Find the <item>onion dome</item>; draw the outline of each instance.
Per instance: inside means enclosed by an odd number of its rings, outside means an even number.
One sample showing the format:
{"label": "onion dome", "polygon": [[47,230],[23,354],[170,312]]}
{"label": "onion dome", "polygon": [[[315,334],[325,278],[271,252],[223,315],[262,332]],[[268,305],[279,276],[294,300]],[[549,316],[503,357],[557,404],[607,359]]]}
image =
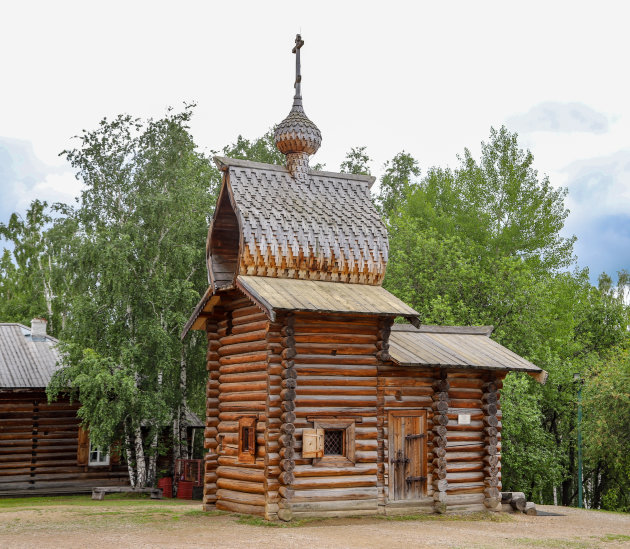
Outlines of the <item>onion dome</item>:
{"label": "onion dome", "polygon": [[277,127],[274,134],[276,145],[281,152],[286,155],[293,153],[306,153],[309,155],[315,154],[318,150],[321,144],[322,138],[320,130],[306,115],[302,106],[302,99],[296,95],[292,108],[289,114]]}
{"label": "onion dome", "polygon": [[304,43],[298,33],[293,51],[296,55],[296,68],[295,93],[293,105],[289,114],[276,128],[274,136],[276,145],[280,151],[287,157],[287,167],[292,176],[299,181],[306,181],[308,174],[309,155],[316,153],[321,144],[322,138],[320,130],[306,115],[302,106],[300,56],[300,50]]}

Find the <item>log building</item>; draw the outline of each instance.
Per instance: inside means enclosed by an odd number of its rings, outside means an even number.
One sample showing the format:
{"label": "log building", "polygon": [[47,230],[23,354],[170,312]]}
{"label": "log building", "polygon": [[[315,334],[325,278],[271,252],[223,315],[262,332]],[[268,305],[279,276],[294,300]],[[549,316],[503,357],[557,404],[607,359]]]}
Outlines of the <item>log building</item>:
{"label": "log building", "polygon": [[47,401],[46,388],[57,367],[58,355],[55,346],[58,340],[46,334],[46,320],[34,319],[30,328],[16,323],[0,323],[0,497],[27,495],[48,495],[52,494],[90,492],[94,486],[128,484],[127,468],[118,463],[117,456],[91,446],[87,431],[82,430],[77,415],[79,404],[64,397],[53,403]]}
{"label": "log building", "polygon": [[[297,64],[296,92],[292,110],[275,131],[276,146],[286,155],[286,167],[218,157],[214,160],[224,176],[207,243],[209,286],[184,329],[206,330],[208,344],[207,359],[208,376],[205,439],[205,507],[289,520],[293,517],[484,509],[500,509],[501,467],[501,416],[498,391],[508,371],[523,371],[539,377],[543,371],[490,339],[491,327],[456,327],[420,326],[417,312],[381,287],[388,258],[388,233],[369,196],[374,177],[310,170],[309,158],[321,145],[321,131],[306,116],[302,105],[299,57],[302,42],[298,36],[295,49]],[[395,318],[406,319],[406,324],[394,324]]]}

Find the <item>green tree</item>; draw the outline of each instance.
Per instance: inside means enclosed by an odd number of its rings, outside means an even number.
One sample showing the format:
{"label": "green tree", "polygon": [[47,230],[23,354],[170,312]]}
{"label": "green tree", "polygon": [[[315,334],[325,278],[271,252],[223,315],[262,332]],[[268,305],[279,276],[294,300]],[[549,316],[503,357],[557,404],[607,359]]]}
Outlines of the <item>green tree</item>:
{"label": "green tree", "polygon": [[223,154],[228,157],[279,165],[285,165],[285,157],[277,148],[275,144],[274,130],[270,129],[261,137],[253,140],[247,139],[240,135],[237,138],[236,142],[223,148]]}
{"label": "green tree", "polygon": [[384,173],[380,180],[380,190],[375,200],[375,204],[383,216],[387,220],[394,216],[398,211],[406,202],[410,194],[417,189],[419,184],[418,179],[421,173],[417,160],[407,153],[403,151],[395,156],[392,160],[385,163],[384,168]]}
{"label": "green tree", "polygon": [[[573,500],[575,469],[575,417],[576,387],[571,381],[572,372],[587,368],[591,355],[623,338],[620,318],[613,319],[602,295],[588,283],[588,271],[565,272],[573,260],[573,238],[564,238],[560,233],[568,212],[564,205],[565,190],[553,188],[546,177],[540,178],[533,167],[533,155],[518,148],[517,136],[504,129],[491,130],[489,143],[482,143],[481,159],[475,160],[467,149],[455,170],[432,167],[420,181],[413,181],[415,161],[407,154],[388,164],[378,199],[390,227],[390,259],[384,286],[419,311],[424,324],[494,325],[494,339],[550,372],[548,384],[543,387],[519,376],[507,376],[503,393],[505,428],[503,435],[506,488],[522,490],[537,499],[551,501],[561,485],[561,496],[566,505]],[[595,344],[607,337],[601,348]],[[598,319],[609,318],[603,325]]]}
{"label": "green tree", "polygon": [[584,392],[584,424],[585,478],[589,480],[587,484],[587,495],[594,507],[620,511],[630,512],[630,355],[628,349],[618,349],[592,369],[586,381]]}
{"label": "green tree", "polygon": [[[63,152],[84,185],[77,208],[67,208],[67,217],[76,227],[71,253],[67,254],[65,268],[73,272],[72,289],[67,298],[70,321],[63,332],[65,368],[54,378],[48,392],[52,399],[69,387],[81,403],[79,415],[90,428],[91,436],[98,445],[109,445],[116,440],[124,441],[132,486],[152,484],[155,479],[159,431],[172,422],[177,456],[188,395],[202,395],[205,378],[204,358],[205,338],[194,335],[183,345],[178,334],[206,285],[204,244],[220,174],[207,157],[199,153],[187,128],[194,105],[187,105],[181,113],[169,111],[163,119],[143,121],[122,115],[112,120],[104,119],[95,131],[83,131],[77,148]],[[203,395],[197,401],[202,409]]]}
{"label": "green tree", "polygon": [[345,159],[340,166],[340,172],[345,173],[361,175],[371,175],[369,163],[372,159],[365,153],[366,149],[365,145],[360,147],[353,147],[346,155]]}
{"label": "green tree", "polygon": [[34,199],[23,217],[16,213],[12,214],[7,224],[0,224],[0,236],[12,245],[12,252],[5,248],[0,263],[0,318],[4,321],[13,321],[28,325],[33,317],[45,317],[48,321],[48,332],[57,336],[63,325],[64,316],[63,305],[63,274],[58,268],[62,246],[57,237],[64,229],[64,220],[60,217],[52,217],[59,211],[59,204],[49,208],[46,202]]}

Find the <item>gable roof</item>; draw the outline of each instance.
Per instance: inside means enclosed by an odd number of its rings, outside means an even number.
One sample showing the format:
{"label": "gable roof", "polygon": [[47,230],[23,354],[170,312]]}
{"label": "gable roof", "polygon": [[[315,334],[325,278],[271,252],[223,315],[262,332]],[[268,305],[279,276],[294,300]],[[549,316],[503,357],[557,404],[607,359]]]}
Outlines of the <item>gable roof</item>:
{"label": "gable roof", "polygon": [[55,346],[59,340],[47,335],[40,340],[33,340],[31,336],[31,329],[18,323],[0,323],[0,390],[14,388],[46,388],[54,372],[58,369],[57,362],[59,358],[59,354]]}
{"label": "gable roof", "polygon": [[391,333],[389,353],[393,361],[402,366],[426,366],[453,367],[509,371],[520,371],[535,374],[542,374],[543,370],[489,338],[493,327],[473,327],[422,326],[418,329],[410,325],[393,324]]}
{"label": "gable roof", "polygon": [[[215,161],[225,175],[221,195],[228,194],[230,203],[237,217],[240,236],[237,274],[380,285],[384,277],[388,254],[388,238],[386,228],[371,201],[369,190],[375,179],[370,176],[314,171],[309,171],[305,182],[294,180],[286,167],[216,156]],[[227,205],[220,197],[208,238],[208,269],[212,273],[212,236],[214,225]]]}

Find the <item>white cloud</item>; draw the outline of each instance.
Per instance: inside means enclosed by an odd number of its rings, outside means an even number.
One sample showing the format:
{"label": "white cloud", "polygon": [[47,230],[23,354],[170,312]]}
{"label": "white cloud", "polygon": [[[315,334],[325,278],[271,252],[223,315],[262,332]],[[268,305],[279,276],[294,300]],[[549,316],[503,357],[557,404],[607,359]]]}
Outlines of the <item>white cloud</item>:
{"label": "white cloud", "polygon": [[528,133],[540,131],[545,132],[560,132],[564,133],[583,132],[598,134],[606,133],[609,129],[609,120],[605,115],[596,111],[587,105],[575,102],[566,103],[547,101],[532,107],[527,113],[510,117],[507,122],[510,127],[515,129],[520,133]]}

